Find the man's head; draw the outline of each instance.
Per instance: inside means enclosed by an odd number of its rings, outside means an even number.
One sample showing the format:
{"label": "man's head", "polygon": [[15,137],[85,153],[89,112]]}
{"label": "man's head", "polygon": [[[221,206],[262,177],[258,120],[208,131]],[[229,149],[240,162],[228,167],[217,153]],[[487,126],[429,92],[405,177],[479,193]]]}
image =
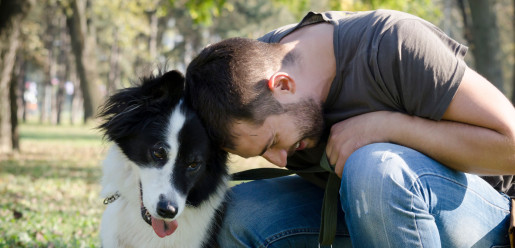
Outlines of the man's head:
{"label": "man's head", "polygon": [[319,140],[324,127],[321,104],[311,99],[306,99],[296,103],[284,104],[285,113],[277,115],[271,115],[260,125],[253,124],[247,121],[236,121],[231,125],[232,129],[231,131],[235,137],[235,148],[225,148],[226,151],[246,157],[262,156],[270,162],[282,167],[286,166],[287,161],[287,157],[293,155],[294,152],[315,146]]}
{"label": "man's head", "polygon": [[[196,110],[208,129],[211,137],[221,145],[224,149],[245,157],[262,155],[262,153],[249,152],[247,148],[242,144],[243,138],[249,136],[249,130],[238,129],[243,124],[255,131],[266,126],[277,130],[276,125],[293,124],[287,132],[294,133],[301,138],[301,133],[317,133],[310,128],[301,128],[303,122],[322,121],[321,110],[321,104],[309,99],[297,99],[295,93],[295,82],[287,73],[281,72],[284,68],[295,66],[296,60],[295,52],[287,49],[281,44],[271,44],[243,38],[231,38],[206,47],[190,64],[186,73],[186,100]],[[309,117],[300,117],[305,112],[316,113],[317,118]],[[270,125],[269,121],[282,116],[281,122]],[[262,137],[265,133],[257,132],[250,137]],[[321,129],[323,125],[318,123],[315,128]],[[301,129],[310,129],[305,132]],[[290,145],[295,146],[295,142]]]}

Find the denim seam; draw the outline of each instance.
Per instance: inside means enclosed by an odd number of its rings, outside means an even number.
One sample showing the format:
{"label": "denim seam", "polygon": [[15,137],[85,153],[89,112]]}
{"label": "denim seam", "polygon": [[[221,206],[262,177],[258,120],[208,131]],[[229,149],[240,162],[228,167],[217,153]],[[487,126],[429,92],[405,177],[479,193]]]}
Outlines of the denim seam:
{"label": "denim seam", "polygon": [[[266,248],[270,246],[273,243],[279,240],[292,236],[302,234],[307,234],[318,235],[320,231],[318,228],[298,228],[296,229],[291,229],[282,231],[273,235],[269,237],[264,240],[263,244],[260,245],[259,248]],[[337,232],[336,235],[339,236],[349,236],[346,234],[341,232]]]}
{"label": "denim seam", "polygon": [[[417,216],[418,215],[414,214],[414,224],[417,231],[418,240],[420,247],[424,247],[422,243],[421,233],[419,231],[420,229],[418,227]],[[415,196],[412,192],[411,203],[411,212],[414,213],[414,200]],[[411,193],[411,190],[410,191]]]}
{"label": "denim seam", "polygon": [[506,210],[492,203],[484,198],[477,192],[469,188],[465,185],[459,182],[440,175],[439,174],[429,173],[424,173],[415,178],[410,188],[409,187],[409,191],[412,191],[413,188],[415,183],[419,181],[419,179],[425,176],[431,176],[438,177],[443,179],[454,183],[472,192],[478,197],[488,204],[504,212],[508,213],[511,211],[507,210]]}
{"label": "denim seam", "polygon": [[[386,230],[386,226],[384,218],[381,218],[382,222],[383,222],[383,226],[384,232],[385,234],[389,232]],[[390,242],[388,235],[385,235],[385,237],[387,241],[388,247],[391,247]],[[383,205],[384,204],[379,204],[380,206],[381,212],[381,216],[384,216]],[[388,154],[392,152],[389,151],[387,151],[383,153],[382,156],[383,158],[388,152]],[[384,187],[379,188],[381,189],[380,196],[384,195],[383,192]],[[393,160],[389,159],[387,161],[387,167],[391,162]]]}
{"label": "denim seam", "polygon": [[[384,232],[385,234],[389,232],[386,229],[385,219],[383,218],[381,218],[383,225]],[[384,216],[384,211],[383,204],[379,204],[380,208],[381,216]],[[388,235],[385,235],[385,239],[386,237],[388,247],[392,247],[390,245],[390,243]],[[381,187],[380,190],[381,190],[380,195],[383,196],[383,188],[385,187]],[[388,162],[389,164],[391,160],[389,160]]]}
{"label": "denim seam", "polygon": [[[411,193],[411,198],[410,203],[411,209],[410,209],[413,214],[414,212],[414,199],[416,195],[412,190],[414,188],[414,184],[418,182],[420,182],[419,179],[421,177],[427,174],[422,174],[422,175],[418,177],[413,177],[412,175],[408,175],[413,179],[413,181],[410,187],[406,189]],[[419,247],[424,247],[422,243],[421,233],[418,231],[420,230],[418,227],[417,220],[417,216],[415,213],[413,216],[414,225],[417,231],[417,233],[416,231],[418,237]]]}
{"label": "denim seam", "polygon": [[[410,174],[410,178],[412,178],[413,182],[412,182],[410,187],[409,187],[408,191],[411,192],[411,202],[410,204],[411,208],[411,212],[413,212],[414,200],[415,195],[412,190],[414,188],[414,184],[419,181],[419,178],[426,174],[423,174],[417,177],[415,177]],[[417,231],[418,240],[420,247],[424,247],[422,243],[421,242],[421,235],[419,231],[418,232],[419,229],[417,225],[417,216],[415,213],[413,219],[415,227]],[[391,247],[389,241],[388,236],[386,236],[388,247]],[[380,204],[381,208],[381,213],[383,213],[383,209],[382,204]],[[383,220],[383,227],[386,228],[386,226],[384,223],[384,218]],[[388,163],[392,162],[390,161],[392,160],[388,160]],[[383,187],[381,187],[381,191],[382,191]],[[385,233],[389,233],[386,231],[385,229]],[[381,195],[383,195],[382,192],[381,193]]]}

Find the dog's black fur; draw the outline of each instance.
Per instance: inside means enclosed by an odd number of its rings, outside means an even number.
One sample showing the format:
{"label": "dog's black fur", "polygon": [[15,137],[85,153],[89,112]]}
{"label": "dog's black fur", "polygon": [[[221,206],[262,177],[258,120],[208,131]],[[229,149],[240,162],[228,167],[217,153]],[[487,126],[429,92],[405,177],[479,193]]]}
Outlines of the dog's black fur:
{"label": "dog's black fur", "polygon": [[[101,110],[100,116],[104,121],[99,127],[104,133],[106,139],[114,143],[104,163],[103,190],[102,194],[107,197],[118,192],[122,197],[109,205],[104,214],[101,231],[102,243],[106,246],[138,245],[131,242],[140,236],[150,241],[146,245],[164,246],[172,245],[173,247],[190,243],[179,239],[196,237],[182,233],[203,231],[192,222],[196,214],[191,214],[186,221],[181,220],[182,216],[187,216],[189,211],[214,211],[210,219],[201,219],[197,221],[208,221],[208,227],[205,231],[203,247],[211,247],[215,244],[213,234],[217,232],[217,222],[219,218],[225,191],[227,187],[228,173],[226,165],[227,154],[210,140],[203,125],[193,110],[183,101],[184,87],[184,77],[178,71],[171,71],[161,75],[142,78],[141,85],[121,90],[109,98]],[[152,222],[161,223],[178,223],[177,232],[162,238],[157,237],[158,231],[153,231]],[[121,230],[128,222],[112,216],[123,210],[127,218],[138,218],[129,223],[141,226],[141,233],[131,233]],[[162,192],[155,192],[155,186],[149,184],[162,174],[167,186]],[[176,195],[186,196],[185,205],[180,206],[181,202]],[[141,216],[133,216],[137,211],[141,207]],[[142,178],[157,174],[156,178]],[[129,186],[125,183],[130,180],[134,182]],[[215,207],[208,200],[217,202]],[[116,172],[125,176],[116,176]],[[110,224],[106,221],[120,223]],[[112,228],[118,231],[105,230]],[[189,227],[193,230],[182,230]],[[165,224],[165,230],[169,227]]]}

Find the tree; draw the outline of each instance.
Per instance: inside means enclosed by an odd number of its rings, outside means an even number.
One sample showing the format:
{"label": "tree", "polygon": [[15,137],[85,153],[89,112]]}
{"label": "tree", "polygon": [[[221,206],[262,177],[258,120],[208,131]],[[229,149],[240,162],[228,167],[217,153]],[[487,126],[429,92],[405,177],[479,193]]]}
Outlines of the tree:
{"label": "tree", "polygon": [[101,102],[102,97],[97,83],[96,58],[94,57],[95,53],[95,30],[89,19],[88,21],[87,11],[91,6],[91,0],[70,0],[71,14],[68,10],[67,21],[67,25],[70,31],[70,35],[73,53],[75,57],[75,62],[80,80],[80,87],[82,91],[84,102],[84,122],[96,116],[97,109]]}
{"label": "tree", "polygon": [[470,17],[472,24],[471,30],[470,32],[472,40],[470,44],[470,48],[475,60],[475,67],[477,71],[495,85],[499,89],[503,92],[503,74],[501,64],[501,48],[499,38],[500,36],[497,24],[497,17],[493,6],[495,1],[489,0],[468,0],[470,11]]}
{"label": "tree", "polygon": [[25,17],[33,3],[33,0],[4,0],[0,2],[0,152],[8,152],[12,151],[12,140],[10,100],[9,92],[12,72],[15,62],[15,57],[19,44],[20,26],[22,21]]}

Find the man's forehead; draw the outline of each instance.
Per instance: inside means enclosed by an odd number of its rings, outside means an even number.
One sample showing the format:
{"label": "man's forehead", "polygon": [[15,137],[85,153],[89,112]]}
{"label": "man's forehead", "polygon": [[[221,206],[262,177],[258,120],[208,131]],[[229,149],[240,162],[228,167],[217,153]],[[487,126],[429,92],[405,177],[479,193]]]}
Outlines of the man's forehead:
{"label": "man's forehead", "polygon": [[247,121],[235,121],[232,126],[231,130],[234,141],[234,148],[223,148],[227,151],[239,155],[243,157],[251,157],[258,156],[262,155],[267,148],[268,143],[271,138],[269,133],[264,129],[260,126],[251,123]]}
{"label": "man's forehead", "polygon": [[262,135],[262,126],[264,125],[259,125],[246,120],[235,120],[230,123],[230,125],[231,135],[237,140],[242,137],[251,136],[257,136]]}

